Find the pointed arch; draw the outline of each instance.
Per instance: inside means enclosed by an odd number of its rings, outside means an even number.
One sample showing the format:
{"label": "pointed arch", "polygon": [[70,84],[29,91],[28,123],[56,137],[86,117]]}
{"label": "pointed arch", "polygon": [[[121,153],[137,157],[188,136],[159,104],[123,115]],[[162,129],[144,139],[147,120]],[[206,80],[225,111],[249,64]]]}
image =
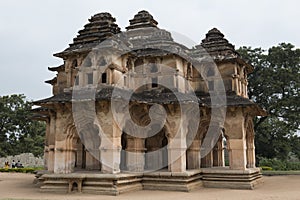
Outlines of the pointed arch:
{"label": "pointed arch", "polygon": [[254,137],[255,139],[254,127],[253,120],[251,116],[247,116],[245,122],[245,128],[246,132],[244,140],[245,138],[246,142],[246,156],[247,162],[246,167],[249,168],[255,168],[255,161],[256,163],[255,154],[255,150]]}

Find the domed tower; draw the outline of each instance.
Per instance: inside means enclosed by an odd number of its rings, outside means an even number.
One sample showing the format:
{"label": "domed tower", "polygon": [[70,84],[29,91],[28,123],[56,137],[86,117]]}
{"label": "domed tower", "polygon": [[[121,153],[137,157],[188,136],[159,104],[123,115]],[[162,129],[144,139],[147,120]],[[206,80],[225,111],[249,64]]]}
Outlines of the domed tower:
{"label": "domed tower", "polygon": [[[216,28],[212,28],[214,29],[209,30],[205,37],[202,41],[200,45],[196,46],[196,49],[204,49],[212,58],[217,65],[220,74],[224,83],[225,89],[227,93],[233,93],[242,97],[248,98],[247,89],[248,82],[247,79],[247,75],[253,71],[253,66],[247,63],[240,57],[239,53],[235,50],[234,45],[228,42],[228,40],[224,38],[224,34],[223,34]],[[214,90],[213,85],[210,85],[210,89]],[[216,72],[211,72],[212,76]]]}
{"label": "domed tower", "polygon": [[[89,19],[89,23],[86,24],[83,29],[78,32],[78,36],[73,39],[73,43],[71,43],[69,47],[62,52],[53,55],[60,58],[64,59],[64,64],[58,67],[52,67],[48,69],[51,71],[58,71],[57,77],[52,80],[46,82],[53,85],[53,94],[56,95],[67,91],[71,91],[74,85],[82,85],[80,86],[96,84],[99,80],[98,76],[101,76],[95,72],[97,67],[101,66],[105,66],[107,62],[104,57],[98,57],[93,55],[92,49],[96,47],[104,41],[110,38],[119,33],[120,33],[120,29],[117,24],[115,24],[116,19],[112,17],[110,13],[100,13],[93,16]],[[112,74],[106,74],[106,72],[102,72],[105,74],[102,77],[102,83],[111,83],[108,77]],[[85,71],[85,73],[78,74],[79,70]]]}

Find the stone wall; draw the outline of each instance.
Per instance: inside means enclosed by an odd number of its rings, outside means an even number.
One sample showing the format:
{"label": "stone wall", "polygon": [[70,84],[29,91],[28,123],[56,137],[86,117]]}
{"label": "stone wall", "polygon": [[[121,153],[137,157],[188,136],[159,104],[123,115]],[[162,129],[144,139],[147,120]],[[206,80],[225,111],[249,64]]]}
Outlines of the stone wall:
{"label": "stone wall", "polygon": [[11,164],[14,159],[16,163],[19,159],[20,161],[24,167],[39,167],[44,166],[44,161],[43,157],[36,157],[31,153],[24,153],[19,155],[13,156],[9,156],[5,158],[3,157],[0,158],[0,168],[3,167],[4,167],[5,162],[8,161],[11,168]]}

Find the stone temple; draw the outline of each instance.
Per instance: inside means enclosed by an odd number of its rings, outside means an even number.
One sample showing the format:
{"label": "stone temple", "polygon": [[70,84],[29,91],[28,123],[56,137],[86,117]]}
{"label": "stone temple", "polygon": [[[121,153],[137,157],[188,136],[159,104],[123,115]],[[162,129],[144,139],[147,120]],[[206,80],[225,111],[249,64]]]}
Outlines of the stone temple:
{"label": "stone temple", "polygon": [[265,111],[249,99],[247,93],[247,75],[253,71],[253,67],[243,60],[232,45],[217,28],[210,29],[200,44],[190,48],[175,41],[171,33],[158,27],[158,22],[146,11],[140,11],[131,19],[125,31],[121,31],[114,18],[108,13],[101,13],[93,15],[66,50],[53,55],[63,59],[63,64],[56,67],[49,67],[49,71],[56,72],[56,77],[45,82],[52,85],[54,96],[34,102],[40,107],[34,110],[36,119],[45,121],[47,125],[44,156],[45,160],[45,170],[38,173],[37,178],[41,191],[48,192],[81,192],[114,195],[135,190],[163,190],[186,191],[206,187],[253,189],[257,184],[262,182],[261,170],[255,166],[255,157],[253,117],[265,115]]}

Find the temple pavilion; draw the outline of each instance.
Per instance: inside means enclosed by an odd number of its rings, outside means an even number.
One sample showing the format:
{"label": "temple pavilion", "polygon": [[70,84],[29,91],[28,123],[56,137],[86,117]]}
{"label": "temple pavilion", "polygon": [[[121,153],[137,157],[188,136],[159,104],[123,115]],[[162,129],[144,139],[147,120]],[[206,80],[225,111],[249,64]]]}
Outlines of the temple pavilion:
{"label": "temple pavilion", "polygon": [[164,190],[187,191],[203,187],[211,187],[252,189],[263,180],[260,170],[255,164],[255,154],[253,120],[255,116],[265,115],[264,111],[249,99],[247,93],[247,75],[253,71],[253,67],[244,60],[218,29],[214,28],[209,30],[200,44],[190,48],[175,41],[171,33],[158,27],[158,23],[148,11],[140,11],[130,20],[126,30],[122,31],[110,13],[100,13],[92,16],[67,49],[53,55],[62,59],[62,65],[47,68],[56,74],[54,78],[45,82],[52,86],[53,96],[34,102],[40,107],[34,110],[36,119],[45,121],[47,125],[44,156],[45,160],[45,171],[39,172],[37,176],[41,191],[52,192],[83,192],[114,195],[134,190]]}

